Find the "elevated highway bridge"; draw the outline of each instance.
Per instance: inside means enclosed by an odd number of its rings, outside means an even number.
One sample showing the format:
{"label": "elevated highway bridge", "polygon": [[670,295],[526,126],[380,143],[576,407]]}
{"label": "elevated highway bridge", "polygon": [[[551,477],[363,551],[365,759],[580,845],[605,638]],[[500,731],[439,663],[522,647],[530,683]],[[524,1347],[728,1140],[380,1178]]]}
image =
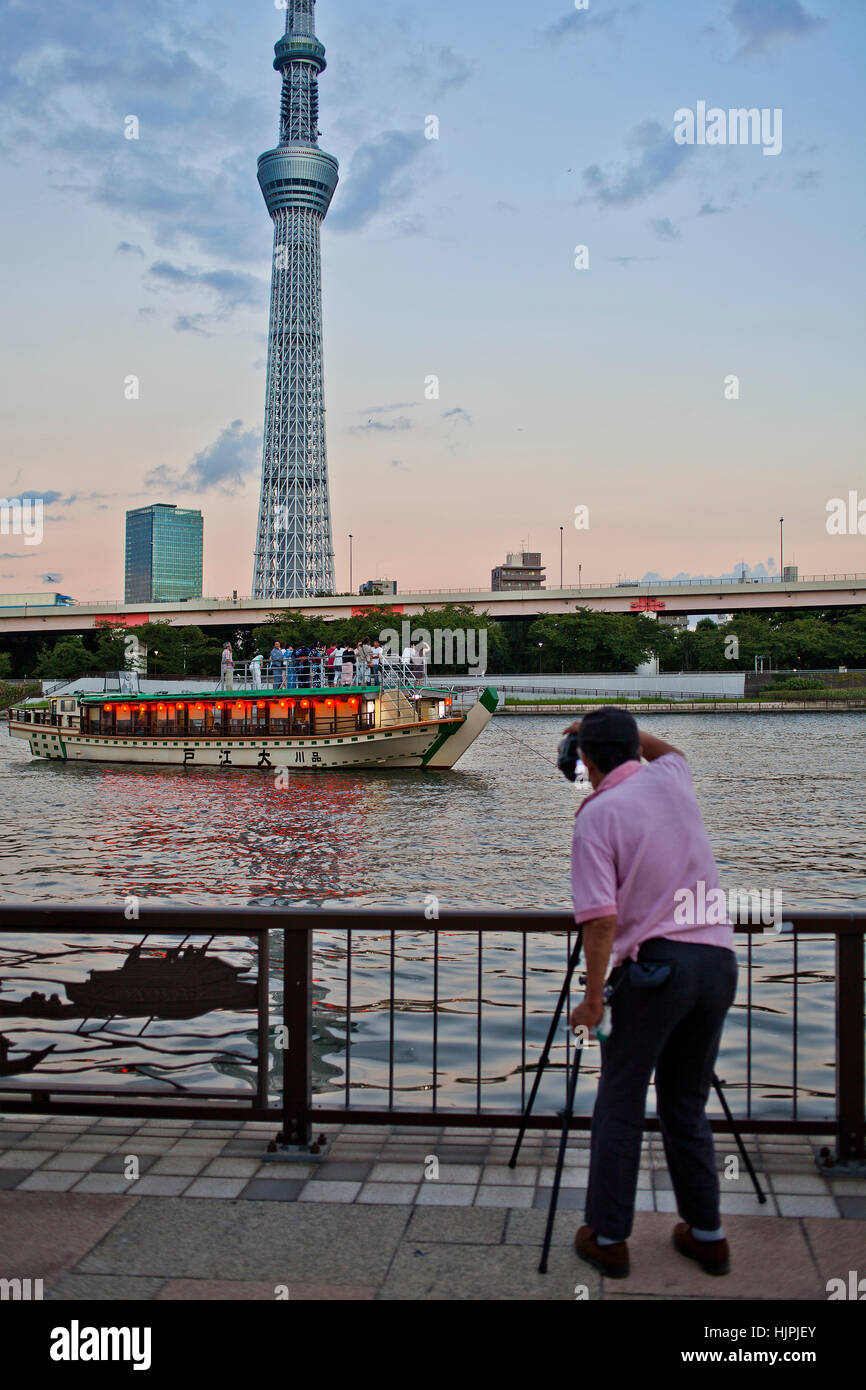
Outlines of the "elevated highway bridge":
{"label": "elevated highway bridge", "polygon": [[117,599],[56,606],[5,607],[0,594],[0,642],[4,633],[84,632],[105,624],[134,627],[148,621],[168,621],[173,625],[206,628],[247,628],[264,624],[273,613],[295,613],[329,619],[361,616],[372,607],[390,606],[398,616],[411,618],[428,609],[459,603],[497,619],[533,618],[547,614],[564,614],[580,609],[624,613],[640,611],[669,615],[705,615],[783,609],[802,610],[857,606],[866,603],[866,574],[808,576],[791,583],[769,580],[596,585],[523,591],[453,590],[406,591],[394,596],[372,597],[349,595],[304,599],[201,598],[176,602],[127,604]]}

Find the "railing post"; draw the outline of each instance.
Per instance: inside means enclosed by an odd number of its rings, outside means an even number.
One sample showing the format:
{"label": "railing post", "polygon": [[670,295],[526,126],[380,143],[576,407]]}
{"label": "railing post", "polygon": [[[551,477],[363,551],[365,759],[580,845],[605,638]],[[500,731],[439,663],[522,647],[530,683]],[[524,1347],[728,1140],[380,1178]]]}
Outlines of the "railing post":
{"label": "railing post", "polygon": [[283,1124],[279,1142],[288,1145],[308,1146],[311,1142],[312,1064],[312,933],[309,929],[285,929],[283,933],[284,945],[284,1020],[285,1028],[283,1054]]}
{"label": "railing post", "polygon": [[866,1121],[863,1114],[866,1101],[866,1070],[864,1066],[864,934],[857,932],[839,932],[836,939],[836,1031],[837,1163],[866,1163]]}

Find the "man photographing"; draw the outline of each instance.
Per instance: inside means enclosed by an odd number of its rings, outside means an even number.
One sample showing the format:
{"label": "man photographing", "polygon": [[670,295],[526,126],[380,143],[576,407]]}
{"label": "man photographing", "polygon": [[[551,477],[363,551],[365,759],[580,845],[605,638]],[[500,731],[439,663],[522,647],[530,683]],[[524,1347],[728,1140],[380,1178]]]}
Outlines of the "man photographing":
{"label": "man photographing", "polygon": [[586,1219],[574,1238],[577,1255],[611,1278],[629,1274],[628,1238],[632,1229],[647,1090],[654,1071],[658,1117],[681,1222],[672,1232],[675,1248],[711,1274],[726,1274],[730,1269],[728,1245],[721,1225],[719,1187],[712,1133],[705,1109],[726,1014],[734,999],[738,972],[730,924],[681,923],[675,895],[688,888],[703,903],[719,878],[685,756],[673,746],[640,730],[630,713],[606,706],[572,725],[561,748],[579,752],[593,789],[577,812],[572,849],[572,887],[575,921],[582,925],[586,978],[584,1001],[571,1013],[571,1027],[599,1028],[609,999],[610,1033],[601,1035],[601,1076],[593,1114]]}

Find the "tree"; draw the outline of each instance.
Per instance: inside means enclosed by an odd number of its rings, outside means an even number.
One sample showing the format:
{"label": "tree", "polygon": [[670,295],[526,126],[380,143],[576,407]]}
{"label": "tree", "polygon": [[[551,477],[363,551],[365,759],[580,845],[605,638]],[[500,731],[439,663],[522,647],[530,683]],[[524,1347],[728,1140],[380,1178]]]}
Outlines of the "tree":
{"label": "tree", "polygon": [[34,671],[37,677],[74,679],[94,670],[94,658],[85,645],[81,635],[64,635],[52,645],[45,645],[40,654]]}
{"label": "tree", "polygon": [[12,671],[12,663],[11,658],[7,652],[0,652],[0,679],[5,679],[11,677]]}

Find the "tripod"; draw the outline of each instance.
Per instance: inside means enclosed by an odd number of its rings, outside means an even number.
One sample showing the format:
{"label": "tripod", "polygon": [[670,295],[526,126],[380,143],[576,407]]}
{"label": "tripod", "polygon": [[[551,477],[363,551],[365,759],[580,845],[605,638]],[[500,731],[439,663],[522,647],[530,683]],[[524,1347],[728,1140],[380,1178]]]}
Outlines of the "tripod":
{"label": "tripod", "polygon": [[[570,956],[565,977],[537,1069],[536,1074],[508,1166],[513,1169],[516,1164],[544,1071],[547,1065],[561,1015],[569,994],[573,973],[577,967],[582,950],[583,938],[582,928],[578,926],[577,939]],[[539,1273],[546,1273],[567,1144],[582,1056],[582,1046],[577,1046],[568,1084],[561,1134],[539,1269]],[[712,1082],[727,1121],[761,1204],[767,1201],[722,1089],[722,1084],[714,1071]]]}

